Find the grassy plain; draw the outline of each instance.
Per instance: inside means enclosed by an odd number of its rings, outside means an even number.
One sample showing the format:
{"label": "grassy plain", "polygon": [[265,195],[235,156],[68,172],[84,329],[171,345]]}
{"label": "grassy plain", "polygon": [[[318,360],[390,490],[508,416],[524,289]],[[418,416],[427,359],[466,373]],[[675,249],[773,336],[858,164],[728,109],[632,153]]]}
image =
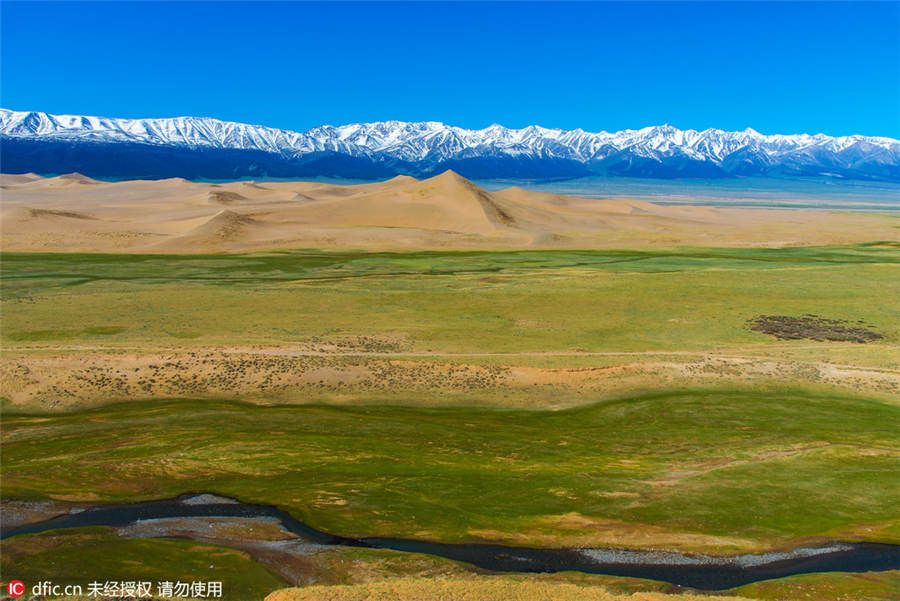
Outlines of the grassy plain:
{"label": "grassy plain", "polygon": [[[680,249],[669,251],[557,251],[412,253],[408,254],[287,252],[258,255],[174,256],[142,255],[4,254],[2,283],[5,398],[17,407],[48,410],[73,409],[121,399],[191,397],[251,399],[266,402],[359,402],[445,405],[564,406],[658,387],[787,383],[844,389],[889,399],[900,395],[900,314],[900,251],[894,243],[842,247],[770,249]],[[869,324],[886,337],[870,344],[780,340],[748,329],[746,321],[760,314],[809,314]],[[460,366],[472,369],[472,377],[461,378]],[[230,355],[187,355],[224,350]]]}
{"label": "grassy plain", "polygon": [[4,416],[4,496],[104,501],[161,498],[190,490],[209,490],[247,500],[278,505],[315,527],[347,536],[400,536],[452,541],[492,540],[549,546],[594,544],[728,552],[754,550],[817,537],[839,536],[845,539],[900,540],[900,519],[894,502],[900,491],[900,445],[896,432],[900,408],[875,401],[786,390],[775,394],[740,391],[661,393],[555,412],[466,408],[338,407],[261,407],[236,403],[183,401],[120,404],[63,416]]}
{"label": "grassy plain", "polygon": [[[587,545],[734,553],[833,539],[900,542],[900,442],[896,436],[900,415],[900,243],[794,248],[383,253],[295,251],[237,255],[118,255],[2,253],[2,266],[2,499],[100,502],[153,499],[198,489],[280,506],[316,528],[351,536],[401,536],[453,541],[494,541],[542,546]],[[748,329],[747,320],[764,314],[821,316],[866,325],[885,337],[867,344],[778,339]],[[837,575],[758,585],[737,593],[768,599],[884,598],[897,581],[879,575],[868,581]],[[117,541],[89,532],[114,568],[125,553],[103,545],[147,544],[135,553],[193,554],[199,566],[215,548],[169,541]],[[78,540],[60,540],[33,567],[86,550]],[[10,552],[31,538],[4,542],[4,571],[26,565]],[[496,589],[526,599],[550,593],[512,583]],[[247,586],[274,587],[259,570],[247,572]],[[333,592],[336,599],[379,598],[359,589]],[[847,597],[856,586],[870,597]],[[313,590],[282,598],[312,598]]]}
{"label": "grassy plain", "polygon": [[438,350],[449,353],[540,352],[583,349],[595,351],[704,350],[724,345],[766,346],[772,339],[744,327],[748,318],[761,313],[822,313],[835,318],[871,321],[896,343],[900,335],[894,300],[900,300],[900,243],[840,247],[769,249],[678,249],[670,251],[534,251],[475,253],[302,253],[196,256],[45,254],[3,254],[4,341],[8,348],[51,342],[101,343],[105,346],[191,346],[225,344],[289,344],[324,336],[353,335],[383,336],[395,333],[415,351]]}
{"label": "grassy plain", "polygon": [[755,599],[767,601],[825,600],[854,601],[896,601],[900,588],[900,571],[887,571],[889,572],[853,574],[840,573],[806,574],[755,583],[734,589],[733,593]]}
{"label": "grassy plain", "polygon": [[87,594],[90,582],[152,582],[152,591],[156,591],[159,582],[223,581],[223,599],[238,601],[263,598],[272,589],[284,586],[285,582],[238,550],[184,540],[138,539],[121,538],[105,528],[81,528],[64,531],[53,531],[32,535],[24,535],[4,542],[0,565],[4,574],[15,577],[31,586],[39,582],[47,581],[68,585],[81,585],[85,598],[97,598]]}

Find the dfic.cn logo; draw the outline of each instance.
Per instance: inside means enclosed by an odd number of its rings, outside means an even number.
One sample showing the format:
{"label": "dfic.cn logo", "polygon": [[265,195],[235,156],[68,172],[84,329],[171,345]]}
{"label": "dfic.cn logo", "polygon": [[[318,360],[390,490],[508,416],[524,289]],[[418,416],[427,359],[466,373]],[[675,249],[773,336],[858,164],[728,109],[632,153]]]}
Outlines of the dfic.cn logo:
{"label": "dfic.cn logo", "polygon": [[23,582],[16,580],[11,580],[8,585],[8,594],[16,598],[21,596],[24,594],[25,586]]}

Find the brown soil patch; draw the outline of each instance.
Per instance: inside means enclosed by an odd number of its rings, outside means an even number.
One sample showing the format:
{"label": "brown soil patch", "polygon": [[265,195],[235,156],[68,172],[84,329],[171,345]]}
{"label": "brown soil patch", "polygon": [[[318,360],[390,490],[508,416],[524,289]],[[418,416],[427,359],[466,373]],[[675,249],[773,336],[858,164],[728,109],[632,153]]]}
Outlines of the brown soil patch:
{"label": "brown soil patch", "polygon": [[835,341],[865,343],[877,340],[884,339],[883,335],[873,330],[873,326],[865,324],[861,321],[853,324],[846,320],[828,319],[812,314],[801,316],[771,315],[762,315],[755,317],[748,321],[748,325],[751,330],[771,335],[779,339],[806,339],[818,341]]}

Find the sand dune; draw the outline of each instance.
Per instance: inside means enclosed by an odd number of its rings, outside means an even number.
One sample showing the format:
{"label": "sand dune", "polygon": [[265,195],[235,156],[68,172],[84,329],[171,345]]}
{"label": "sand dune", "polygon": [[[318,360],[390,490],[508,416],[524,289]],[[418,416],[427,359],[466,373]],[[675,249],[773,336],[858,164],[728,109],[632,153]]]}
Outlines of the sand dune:
{"label": "sand dune", "polygon": [[208,221],[188,233],[187,236],[217,237],[226,239],[240,237],[247,228],[258,223],[253,218],[246,215],[239,214],[229,210],[223,210],[218,213]]}
{"label": "sand dune", "polygon": [[5,174],[1,176],[3,180],[0,180],[0,189],[4,189],[9,186],[14,186],[23,184],[42,179],[39,175],[32,173],[27,173],[25,174]]}
{"label": "sand dune", "polygon": [[232,243],[240,244],[255,240],[267,241],[274,230],[271,225],[257,220],[251,214],[239,213],[226,209],[217,213],[207,220],[179,236],[170,237],[154,245],[154,250],[170,250],[174,252],[214,252]]}
{"label": "sand dune", "polygon": [[[306,203],[294,210],[294,217],[302,222],[337,227],[370,227],[409,228],[430,231],[490,235],[514,224],[512,219],[499,208],[488,193],[452,172],[423,181],[391,180],[387,182],[334,189],[330,187],[319,191],[321,199]],[[305,193],[315,199],[315,189]]]}
{"label": "sand dune", "polygon": [[405,175],[381,182],[344,186],[318,182],[259,182],[199,183],[177,178],[153,181],[98,182],[77,173],[43,179],[33,174],[0,176],[3,203],[0,215],[0,243],[4,250],[35,251],[198,252],[234,252],[286,248],[444,249],[535,248],[597,248],[688,245],[792,245],[842,243],[898,239],[898,218],[880,215],[839,214],[804,210],[766,210],[657,205],[632,199],[589,199],[529,191],[515,187],[490,193],[452,171],[421,181]]}
{"label": "sand dune", "polygon": [[235,192],[212,190],[207,195],[210,204],[215,204],[228,205],[241,202],[246,202],[247,198],[244,196]]}
{"label": "sand dune", "polygon": [[[17,175],[2,175],[4,185],[13,182],[24,184],[29,184],[33,187],[40,188],[52,188],[61,186],[84,185],[95,185],[101,183],[79,173],[71,173],[57,176],[44,178],[35,174]],[[28,178],[24,181],[16,182],[15,178]]]}

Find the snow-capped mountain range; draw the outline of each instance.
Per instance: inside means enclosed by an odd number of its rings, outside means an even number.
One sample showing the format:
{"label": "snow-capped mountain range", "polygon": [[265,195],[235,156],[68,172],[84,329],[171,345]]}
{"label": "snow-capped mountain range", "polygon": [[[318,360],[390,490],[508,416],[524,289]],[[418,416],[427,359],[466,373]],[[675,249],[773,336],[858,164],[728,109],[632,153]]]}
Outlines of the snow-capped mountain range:
{"label": "snow-capped mountain range", "polygon": [[737,132],[682,130],[666,125],[611,133],[529,127],[513,130],[497,125],[475,131],[434,122],[384,122],[317,127],[304,133],[206,118],[122,119],[0,110],[0,141],[3,145],[2,171],[11,172],[59,173],[77,171],[96,177],[183,177],[196,178],[326,176],[370,178],[401,174],[428,175],[451,168],[469,177],[541,179],[575,177],[595,174],[652,177],[726,177],[748,175],[828,175],[846,178],[900,181],[900,141],[884,137],[807,135],[763,135],[751,129]]}

